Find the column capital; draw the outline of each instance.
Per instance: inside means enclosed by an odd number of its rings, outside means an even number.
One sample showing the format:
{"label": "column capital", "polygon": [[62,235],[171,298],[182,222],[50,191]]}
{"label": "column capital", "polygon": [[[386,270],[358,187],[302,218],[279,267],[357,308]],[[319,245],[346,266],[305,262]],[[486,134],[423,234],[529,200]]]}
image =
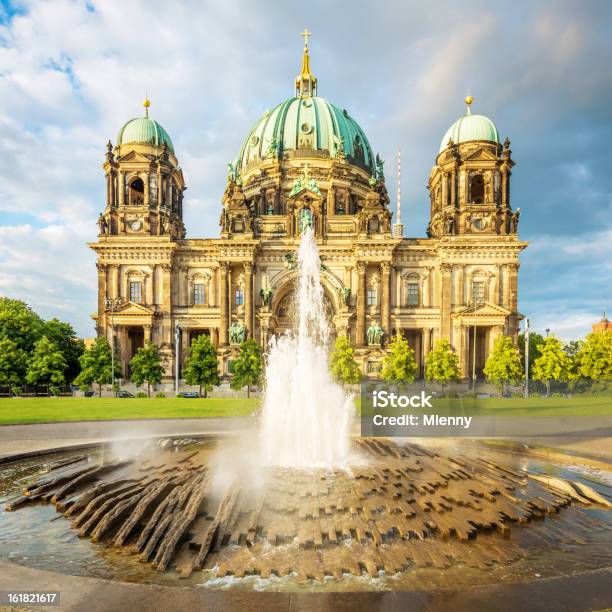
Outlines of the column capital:
{"label": "column capital", "polygon": [[161,263],[160,266],[163,272],[171,272],[172,268],[172,265],[169,263]]}
{"label": "column capital", "polygon": [[98,272],[103,273],[107,271],[108,265],[104,263],[96,263],[96,267],[98,271]]}
{"label": "column capital", "polygon": [[391,266],[390,262],[386,261],[384,261],[380,263],[380,268],[382,273],[385,274],[389,273],[390,271]]}
{"label": "column capital", "polygon": [[244,271],[248,273],[252,273],[254,268],[254,264],[251,262],[243,262],[243,267]]}
{"label": "column capital", "polygon": [[365,274],[367,265],[366,262],[362,261],[358,261],[357,263],[356,261],[356,267],[359,274]]}

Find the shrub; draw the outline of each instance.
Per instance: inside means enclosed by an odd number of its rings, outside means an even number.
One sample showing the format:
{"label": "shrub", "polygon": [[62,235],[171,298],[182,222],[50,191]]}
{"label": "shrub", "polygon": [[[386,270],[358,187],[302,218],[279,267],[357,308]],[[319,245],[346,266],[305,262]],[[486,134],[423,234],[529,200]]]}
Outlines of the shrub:
{"label": "shrub", "polygon": [[166,398],[166,394],[163,392],[159,392],[154,396],[157,398]]}
{"label": "shrub", "polygon": [[145,392],[142,391],[138,392],[137,391],[136,397],[139,398],[147,398],[148,396],[149,395]]}
{"label": "shrub", "polygon": [[185,395],[181,392],[180,392],[176,394],[176,397],[179,398],[183,398],[184,396]]}
{"label": "shrub", "polygon": [[22,387],[16,385],[12,387],[13,394],[16,395],[16,396],[21,394],[22,392]]}

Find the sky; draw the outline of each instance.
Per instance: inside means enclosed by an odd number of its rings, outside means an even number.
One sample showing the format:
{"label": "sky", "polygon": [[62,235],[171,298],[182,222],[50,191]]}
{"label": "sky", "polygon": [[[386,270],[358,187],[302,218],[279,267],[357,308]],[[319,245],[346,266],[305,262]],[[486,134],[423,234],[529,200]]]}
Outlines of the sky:
{"label": "sky", "polygon": [[152,100],[151,114],[170,134],[188,185],[185,197],[185,222],[189,237],[216,237],[227,163],[235,158],[252,124],[267,110],[292,95],[294,78],[300,67],[303,40],[299,34],[306,26],[311,32],[311,68],[319,80],[319,94],[348,111],[363,126],[373,149],[385,159],[389,193],[396,192],[396,150],[402,150],[402,215],[406,237],[424,237],[429,210],[427,179],[445,131],[464,111],[463,99],[469,92],[475,99],[473,110],[494,120],[502,139],[509,136],[515,162],[511,185],[511,206],[521,208],[520,238],[531,243],[521,257],[519,309],[539,332],[547,328],[565,340],[582,337],[612,304],[612,49],[612,3],[605,0],[484,2],[342,1],[283,2],[279,0],[167,1],[139,0],[0,2],[0,294],[25,300],[44,317],[70,321],[82,337],[95,335],[91,315],[97,306],[95,256],[85,243],[96,240],[98,214],[104,207],[104,148],[129,118],[142,115],[145,92]]}

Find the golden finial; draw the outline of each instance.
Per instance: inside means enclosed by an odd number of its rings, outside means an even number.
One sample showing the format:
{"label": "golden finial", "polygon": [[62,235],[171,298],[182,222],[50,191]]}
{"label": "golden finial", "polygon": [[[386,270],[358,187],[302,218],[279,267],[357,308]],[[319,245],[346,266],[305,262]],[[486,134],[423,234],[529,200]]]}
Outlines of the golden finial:
{"label": "golden finial", "polygon": [[302,64],[301,74],[296,77],[296,95],[300,97],[310,97],[316,94],[317,79],[312,74],[310,68],[309,47],[308,40],[311,35],[307,28],[301,34],[304,38],[304,46]]}
{"label": "golden finial", "polygon": [[467,106],[467,114],[471,114],[471,106],[474,100],[473,96],[469,95],[467,96],[466,96],[464,100]]}
{"label": "golden finial", "polygon": [[148,110],[151,105],[151,102],[147,95],[146,95],[144,100],[143,105],[145,109],[145,116],[148,117],[149,110]]}

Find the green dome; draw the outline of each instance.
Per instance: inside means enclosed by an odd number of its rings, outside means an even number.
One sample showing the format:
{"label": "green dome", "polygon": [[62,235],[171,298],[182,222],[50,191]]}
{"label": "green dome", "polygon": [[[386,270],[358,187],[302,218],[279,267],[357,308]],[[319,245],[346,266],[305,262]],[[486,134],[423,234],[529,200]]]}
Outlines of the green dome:
{"label": "green dome", "polygon": [[291,97],[266,113],[254,126],[243,143],[237,162],[242,171],[249,165],[260,161],[272,155],[278,158],[285,150],[310,149],[327,152],[330,157],[336,156],[340,146],[349,161],[375,174],[375,160],[369,143],[362,129],[346,110],[342,110],[321,97]]}
{"label": "green dome", "polygon": [[443,151],[447,148],[449,139],[457,144],[472,141],[486,141],[499,143],[499,136],[496,127],[492,121],[484,115],[472,114],[469,113],[458,119],[447,131],[442,139],[439,152]]}
{"label": "green dome", "polygon": [[173,144],[168,134],[158,122],[148,117],[134,118],[127,122],[120,130],[117,139],[117,145],[124,145],[130,143],[147,144],[160,147],[165,143],[169,151],[174,153]]}

